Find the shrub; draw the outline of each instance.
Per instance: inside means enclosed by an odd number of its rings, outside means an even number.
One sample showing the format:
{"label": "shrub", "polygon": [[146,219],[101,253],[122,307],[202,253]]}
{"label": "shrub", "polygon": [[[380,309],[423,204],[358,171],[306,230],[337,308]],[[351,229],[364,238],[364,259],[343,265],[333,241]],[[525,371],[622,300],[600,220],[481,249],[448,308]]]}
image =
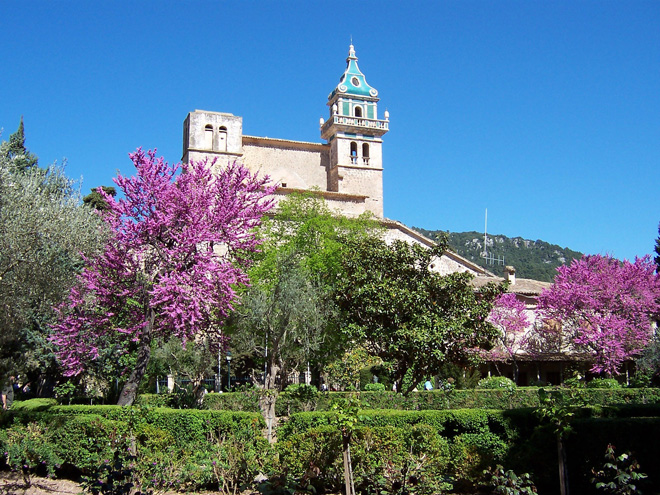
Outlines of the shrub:
{"label": "shrub", "polygon": [[[368,418],[363,417],[351,436],[351,455],[356,492],[365,493],[403,493],[428,494],[445,493],[459,478],[473,482],[479,479],[481,470],[492,460],[501,460],[507,450],[507,442],[489,429],[489,414],[466,410],[464,414],[418,413],[399,413],[390,415],[382,410]],[[330,425],[331,414],[301,414],[315,425],[308,429],[290,429],[291,434],[281,435],[277,447],[279,461],[298,485],[312,484],[316,489],[341,490],[343,471],[341,459],[342,446],[341,435],[336,426]]]}
{"label": "shrub", "polygon": [[259,402],[261,391],[257,389],[240,392],[220,393],[209,393],[204,397],[202,406],[204,409],[219,410],[241,411],[258,413],[260,410]]}
{"label": "shrub", "polygon": [[605,457],[605,463],[600,470],[592,469],[593,476],[592,481],[597,489],[602,490],[606,493],[617,495],[633,495],[642,493],[637,486],[640,480],[647,478],[647,475],[638,471],[640,467],[639,463],[628,453],[621,454],[620,456],[615,456],[615,448],[610,443],[607,447]]}
{"label": "shrub", "polygon": [[585,381],[580,379],[576,377],[572,378],[570,378],[565,380],[563,385],[566,387],[571,388],[580,389],[585,387]]}
{"label": "shrub", "polygon": [[27,413],[32,412],[43,411],[48,409],[53,406],[57,405],[57,401],[55,399],[43,398],[35,398],[24,401],[16,402],[12,405],[12,411],[17,412]]}
{"label": "shrub", "polygon": [[141,394],[137,396],[135,403],[136,406],[151,407],[173,407],[175,395],[174,394],[166,393],[159,394]]}
{"label": "shrub", "polygon": [[45,469],[49,476],[54,476],[55,468],[59,466],[62,461],[56,453],[45,427],[36,423],[31,423],[26,426],[17,423],[7,430],[0,431],[0,445],[7,465],[13,469],[21,472],[26,486],[30,485],[30,476],[39,468]]}
{"label": "shrub", "polygon": [[56,451],[61,458],[63,462],[85,474],[90,474],[96,471],[105,461],[110,462],[114,456],[114,451],[120,443],[127,450],[130,442],[127,440],[128,428],[125,422],[106,419],[98,415],[77,415],[75,416],[56,416],[49,423],[53,431],[53,440]]}
{"label": "shrub", "polygon": [[596,378],[586,383],[586,387],[592,389],[620,389],[621,385],[616,379],[610,378]]}
{"label": "shrub", "polygon": [[376,392],[385,391],[385,385],[377,382],[378,383],[369,383],[365,384],[363,390],[366,391]]}
{"label": "shrub", "polygon": [[538,493],[529,473],[525,473],[518,475],[512,470],[505,471],[501,464],[495,467],[484,471],[484,475],[488,478],[488,486],[492,488],[492,494],[505,495],[533,495]]}
{"label": "shrub", "polygon": [[504,389],[508,391],[514,391],[516,388],[516,384],[510,379],[506,377],[500,376],[492,376],[479,380],[478,384],[478,388],[483,389]]}

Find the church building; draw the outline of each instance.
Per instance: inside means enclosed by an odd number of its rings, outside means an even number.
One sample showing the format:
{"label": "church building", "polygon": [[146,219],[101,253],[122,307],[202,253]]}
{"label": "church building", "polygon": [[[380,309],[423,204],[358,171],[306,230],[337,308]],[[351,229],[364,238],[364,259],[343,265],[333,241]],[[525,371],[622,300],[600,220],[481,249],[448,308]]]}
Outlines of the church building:
{"label": "church building", "polygon": [[[216,168],[237,160],[253,172],[269,176],[278,186],[275,195],[281,197],[294,192],[310,192],[323,198],[331,210],[346,216],[357,216],[369,211],[386,229],[385,238],[389,243],[397,239],[430,247],[434,242],[400,222],[385,218],[383,204],[383,140],[390,127],[390,114],[386,111],[378,113],[379,92],[370,85],[359,68],[354,46],[350,44],[345,70],[327,98],[328,119],[320,118],[320,137],[324,142],[309,142],[244,135],[242,117],[227,113],[198,110],[189,113],[184,122],[183,137],[183,161],[215,160]],[[563,369],[575,360],[562,352],[542,360],[528,355],[521,355],[519,384],[524,385],[536,381],[544,381],[556,384],[563,382]],[[473,284],[478,288],[489,282],[499,282],[505,280],[449,250],[433,263],[432,269],[443,275],[459,272],[468,272],[475,276]],[[516,279],[514,268],[509,268],[506,279],[509,283],[509,290],[525,303],[529,316],[533,317],[536,307],[536,297],[551,284],[527,279]],[[492,369],[511,376],[510,363],[489,360],[483,367],[482,372],[489,375]]]}
{"label": "church building", "polygon": [[[227,113],[198,110],[189,113],[184,122],[183,139],[183,161],[216,160],[217,167],[237,160],[253,172],[267,175],[279,186],[275,194],[280,197],[295,192],[307,191],[317,194],[325,200],[329,208],[341,215],[354,216],[369,212],[386,227],[386,240],[399,239],[429,246],[434,242],[401,223],[383,217],[383,137],[389,130],[389,112],[378,112],[379,92],[369,85],[359,66],[354,46],[350,45],[345,69],[337,85],[328,96],[328,119],[320,118],[320,136],[325,142],[317,143],[243,135],[242,117]],[[449,251],[434,264],[434,270],[443,274],[466,271],[476,275],[491,276],[485,269]]]}

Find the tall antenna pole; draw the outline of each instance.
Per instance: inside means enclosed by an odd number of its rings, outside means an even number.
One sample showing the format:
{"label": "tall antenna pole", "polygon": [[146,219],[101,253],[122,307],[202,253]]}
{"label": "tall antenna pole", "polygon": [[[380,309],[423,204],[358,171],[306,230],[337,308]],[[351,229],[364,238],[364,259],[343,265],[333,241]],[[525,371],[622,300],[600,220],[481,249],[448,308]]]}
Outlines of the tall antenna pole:
{"label": "tall antenna pole", "polygon": [[485,219],[484,238],[484,252],[487,257],[487,207],[485,210]]}

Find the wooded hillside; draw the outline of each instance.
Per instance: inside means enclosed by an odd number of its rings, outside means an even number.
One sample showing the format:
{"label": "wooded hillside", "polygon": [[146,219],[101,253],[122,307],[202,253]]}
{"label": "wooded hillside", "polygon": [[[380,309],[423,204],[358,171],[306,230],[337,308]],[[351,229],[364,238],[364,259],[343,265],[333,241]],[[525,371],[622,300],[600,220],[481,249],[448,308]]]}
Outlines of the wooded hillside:
{"label": "wooded hillside", "polygon": [[[512,238],[502,235],[488,235],[488,256],[493,257],[494,261],[486,261],[483,256],[484,250],[484,233],[473,232],[459,232],[449,233],[449,243],[452,249],[460,255],[499,276],[503,276],[503,270],[505,265],[515,266],[517,277],[551,282],[554,278],[557,266],[569,263],[574,259],[582,257],[582,253],[540,240],[533,241],[518,237]],[[434,231],[415,227],[416,230],[430,238],[434,239],[444,231]]]}

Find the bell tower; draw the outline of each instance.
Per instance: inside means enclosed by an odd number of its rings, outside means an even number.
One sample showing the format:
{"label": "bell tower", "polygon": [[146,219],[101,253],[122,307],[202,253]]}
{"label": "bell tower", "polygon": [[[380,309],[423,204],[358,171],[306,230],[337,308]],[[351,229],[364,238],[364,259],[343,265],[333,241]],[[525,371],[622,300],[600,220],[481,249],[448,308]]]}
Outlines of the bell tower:
{"label": "bell tower", "polygon": [[328,97],[330,116],[324,123],[321,118],[321,137],[330,145],[330,157],[328,167],[328,191],[366,196],[367,209],[379,218],[383,218],[382,153],[382,137],[389,129],[389,113],[384,111],[384,121],[378,118],[377,104],[379,100],[377,90],[368,84],[364,75],[358,67],[354,46],[350,44],[347,66],[338,84]]}

